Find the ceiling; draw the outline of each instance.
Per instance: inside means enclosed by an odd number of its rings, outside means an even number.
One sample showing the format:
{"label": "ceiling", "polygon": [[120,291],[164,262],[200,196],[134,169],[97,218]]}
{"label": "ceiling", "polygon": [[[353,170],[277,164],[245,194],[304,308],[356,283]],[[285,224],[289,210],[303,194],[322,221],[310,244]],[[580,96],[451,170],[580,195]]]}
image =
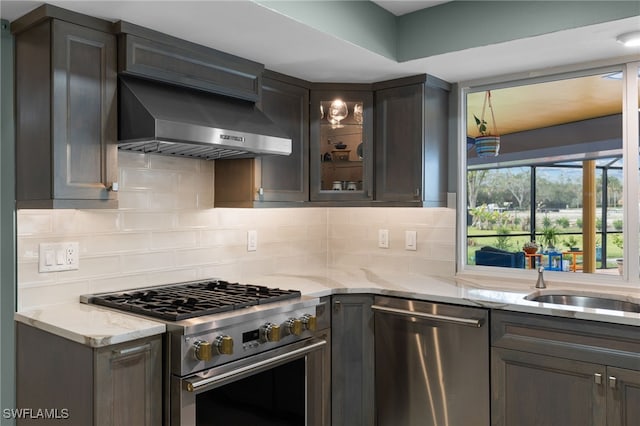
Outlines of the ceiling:
{"label": "ceiling", "polygon": [[398,0],[371,0],[376,4],[392,13],[396,16],[400,16],[426,8],[449,2],[447,0],[442,1],[420,0],[412,0],[408,1]]}
{"label": "ceiling", "polygon": [[[623,91],[622,79],[614,73],[600,73],[594,75],[535,84],[491,90],[491,102],[493,107],[497,132],[492,131],[494,123],[488,106],[486,106],[484,119],[487,123],[488,130],[495,134],[502,135],[588,119],[622,113]],[[477,92],[467,95],[467,135],[473,137],[480,136],[473,115],[481,118],[486,92]]]}
{"label": "ceiling", "polygon": [[[458,50],[400,63],[327,33],[320,31],[250,0],[204,1],[151,1],[52,0],[48,3],[81,13],[112,21],[123,20],[265,64],[266,68],[309,81],[367,83],[418,74],[427,73],[450,82],[460,82],[516,73],[535,76],[539,70],[585,62],[640,59],[640,48],[628,50],[614,40],[618,34],[640,29],[640,16],[560,31],[472,48]],[[577,88],[573,94],[566,86],[560,91],[549,85],[550,92],[544,94],[539,87],[526,93],[516,89],[494,98],[500,134],[554,124],[560,119],[574,119],[576,111],[586,111],[585,88]],[[402,15],[448,2],[419,0],[415,1],[374,1],[395,15]],[[19,0],[1,0],[0,17],[12,21],[41,5],[41,1]],[[520,110],[515,104],[527,95],[555,100],[532,110],[523,103]],[[610,102],[592,99],[588,114],[603,114],[611,109]],[[475,104],[473,96],[469,101],[473,112],[482,107]],[[470,131],[476,125],[470,122]]]}
{"label": "ceiling", "polygon": [[[583,62],[607,59],[634,54],[640,55],[640,49],[630,52],[614,40],[619,33],[640,29],[640,17],[604,23],[532,37],[451,52],[399,63],[329,34],[317,30],[250,0],[219,1],[152,1],[52,0],[47,2],[71,10],[112,21],[123,20],[262,63],[269,69],[313,82],[372,82],[416,74],[427,73],[450,82],[456,82]],[[0,5],[0,17],[12,21],[41,5],[42,1],[20,0],[1,0]],[[436,6],[440,1],[376,1],[393,13],[401,14],[419,8]]]}

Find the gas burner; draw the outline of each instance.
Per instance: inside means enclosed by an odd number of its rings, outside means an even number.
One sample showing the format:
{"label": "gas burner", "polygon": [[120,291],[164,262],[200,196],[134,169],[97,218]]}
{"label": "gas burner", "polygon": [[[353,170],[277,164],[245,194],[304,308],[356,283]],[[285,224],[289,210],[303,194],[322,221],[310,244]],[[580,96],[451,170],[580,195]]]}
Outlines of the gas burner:
{"label": "gas burner", "polygon": [[262,286],[233,283],[221,280],[208,280],[169,285],[146,290],[134,290],[127,292],[91,296],[91,303],[171,321],[177,321],[190,318],[241,309],[251,306],[265,304],[289,299],[300,298],[301,292],[294,290],[284,290]]}

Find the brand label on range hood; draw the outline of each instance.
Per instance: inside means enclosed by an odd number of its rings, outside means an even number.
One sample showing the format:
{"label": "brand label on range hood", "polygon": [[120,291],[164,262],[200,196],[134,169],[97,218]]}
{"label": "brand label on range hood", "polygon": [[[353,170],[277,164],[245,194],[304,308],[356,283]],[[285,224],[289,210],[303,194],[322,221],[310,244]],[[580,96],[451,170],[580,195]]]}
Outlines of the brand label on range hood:
{"label": "brand label on range hood", "polygon": [[221,134],[220,137],[221,140],[229,140],[237,142],[241,142],[241,143],[245,142],[245,138],[241,136],[240,136]]}

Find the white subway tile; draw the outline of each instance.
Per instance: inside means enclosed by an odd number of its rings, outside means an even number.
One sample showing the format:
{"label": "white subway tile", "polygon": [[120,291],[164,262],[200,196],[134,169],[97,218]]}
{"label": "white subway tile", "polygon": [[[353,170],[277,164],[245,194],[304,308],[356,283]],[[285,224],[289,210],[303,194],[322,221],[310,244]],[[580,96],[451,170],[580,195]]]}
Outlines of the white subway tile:
{"label": "white subway tile", "polygon": [[188,171],[196,172],[199,168],[199,162],[201,161],[189,158],[183,158],[163,155],[155,154],[149,154],[148,156],[150,168],[154,170],[165,170]]}
{"label": "white subway tile", "polygon": [[128,190],[120,190],[118,194],[118,206],[119,210],[136,209],[149,209],[149,203],[150,193],[145,191]]}
{"label": "white subway tile", "polygon": [[179,269],[157,272],[150,272],[145,275],[147,285],[151,286],[167,284],[190,281],[200,279],[197,273],[197,270],[193,268],[186,268],[184,269]]}
{"label": "white subway tile", "polygon": [[205,210],[181,211],[177,213],[177,226],[180,228],[214,228],[219,227],[220,223],[219,214],[221,213],[217,210],[225,210],[223,209],[209,209]]}
{"label": "white subway tile", "polygon": [[178,186],[181,191],[190,191],[194,192],[205,191],[213,191],[214,184],[213,179],[213,170],[205,172],[191,172],[193,173],[182,172],[178,174]]}
{"label": "white subway tile", "polygon": [[151,232],[151,241],[150,248],[154,250],[172,248],[183,248],[196,247],[197,243],[197,235],[196,231],[173,231],[169,232]]}
{"label": "white subway tile", "polygon": [[[219,246],[246,246],[247,234],[245,230],[233,229],[214,229],[212,230],[203,230],[199,232],[200,238],[200,244],[202,247]],[[259,232],[258,237],[259,245],[261,242],[262,236]]]}
{"label": "white subway tile", "polygon": [[79,301],[79,295],[90,293],[90,287],[86,281],[79,282],[71,282],[61,283],[53,285],[31,286],[25,288],[21,288],[18,293],[18,310],[28,309],[32,309],[64,303],[71,303]]}
{"label": "white subway tile", "polygon": [[122,223],[121,212],[114,210],[77,210],[76,215],[75,225],[74,229],[76,233],[91,233],[112,232],[116,232],[120,230]]}
{"label": "white subway tile", "polygon": [[142,169],[123,169],[121,172],[121,188],[124,190],[150,190],[158,192],[176,192],[178,189],[178,174],[175,172],[164,170]]}
{"label": "white subway tile", "polygon": [[170,251],[162,251],[160,252],[154,252],[138,254],[123,255],[121,258],[122,272],[126,273],[148,271],[156,271],[164,269],[176,268],[175,254]]}
{"label": "white subway tile", "polygon": [[455,275],[455,260],[443,260],[421,259],[411,259],[409,263],[409,271],[414,273],[428,275],[451,277]]}
{"label": "white subway tile", "polygon": [[60,273],[38,273],[38,262],[29,262],[27,263],[18,263],[16,272],[17,276],[17,287],[19,292],[22,287],[33,285],[52,284],[57,282],[58,274]]}
{"label": "white subway tile", "polygon": [[139,168],[143,169],[149,167],[149,154],[135,152],[125,151],[118,151],[118,165],[120,170],[131,168]]}
{"label": "white subway tile", "polygon": [[[455,209],[385,208],[327,208],[323,207],[262,209],[213,208],[213,178],[215,162],[130,152],[119,152],[120,186],[118,210],[19,210],[18,215],[18,283],[21,309],[76,299],[79,294],[110,291],[215,277],[233,281],[252,282],[267,274],[308,274],[310,270],[323,272],[326,266],[373,267],[400,271],[408,270],[439,275],[452,275],[455,268]],[[45,274],[37,271],[38,246],[41,242],[68,241],[80,242],[80,270]],[[407,228],[418,231],[418,251],[404,251],[404,232]],[[377,230],[383,227],[391,232],[391,249],[377,249]],[[246,252],[246,232],[249,228],[258,230],[258,251]]]}
{"label": "white subway tile", "polygon": [[18,210],[17,217],[17,232],[18,236],[29,235],[36,235],[47,234],[53,232],[53,215],[51,210]]}
{"label": "white subway tile", "polygon": [[175,228],[176,222],[176,215],[170,212],[156,211],[141,212],[131,211],[122,212],[122,231],[149,230],[165,230]]}
{"label": "white subway tile", "polygon": [[119,233],[101,234],[84,237],[80,241],[81,261],[84,256],[92,256],[106,254],[113,254],[131,252],[147,251],[150,247],[151,237],[149,232],[123,232]]}

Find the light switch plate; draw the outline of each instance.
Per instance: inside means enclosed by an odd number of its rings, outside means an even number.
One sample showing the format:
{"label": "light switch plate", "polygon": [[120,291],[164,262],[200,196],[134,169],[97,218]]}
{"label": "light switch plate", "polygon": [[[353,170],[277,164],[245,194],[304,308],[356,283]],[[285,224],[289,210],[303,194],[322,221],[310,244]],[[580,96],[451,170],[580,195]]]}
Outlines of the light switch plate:
{"label": "light switch plate", "polygon": [[417,249],[417,231],[405,231],[405,250],[416,251]]}
{"label": "light switch plate", "polygon": [[257,231],[255,230],[248,230],[247,233],[247,251],[257,251],[257,247],[258,243],[257,238]]}
{"label": "light switch plate", "polygon": [[59,243],[39,243],[39,272],[50,272],[76,270],[79,269],[79,242],[61,242]]}
{"label": "light switch plate", "polygon": [[378,247],[381,248],[389,248],[389,231],[386,229],[379,229],[378,232]]}

